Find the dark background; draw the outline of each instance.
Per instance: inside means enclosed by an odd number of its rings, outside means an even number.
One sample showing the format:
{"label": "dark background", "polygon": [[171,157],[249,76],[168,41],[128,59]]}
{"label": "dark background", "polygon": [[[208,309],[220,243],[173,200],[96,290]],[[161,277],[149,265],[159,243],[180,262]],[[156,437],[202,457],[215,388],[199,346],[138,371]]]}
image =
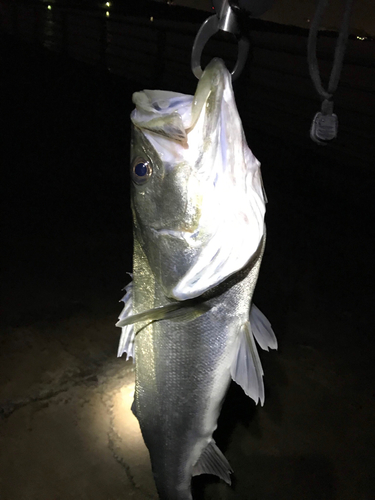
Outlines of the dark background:
{"label": "dark background", "polygon": [[[94,389],[99,386],[98,373],[115,358],[119,334],[113,325],[122,307],[118,303],[132,265],[132,228],[129,204],[129,157],[131,94],[143,88],[143,82],[117,76],[3,34],[1,40],[1,161],[2,245],[0,371],[5,389],[0,398],[3,454],[0,488],[4,499],[15,500],[20,498],[50,500],[52,496],[28,491],[28,481],[15,482],[12,473],[33,463],[33,449],[17,463],[9,436],[22,424],[12,424],[21,410],[34,412],[37,404],[52,405],[62,383],[86,384],[91,376]],[[268,241],[254,301],[271,321],[279,341],[279,353],[262,355],[266,388],[265,408],[255,408],[233,384],[223,409],[216,438],[237,473],[232,491],[206,475],[194,480],[196,498],[371,500],[374,496],[374,332],[373,313],[374,295],[373,170],[363,168],[362,162],[342,163],[309,142],[308,129],[303,143],[289,142],[287,128],[284,137],[246,125],[248,144],[262,164],[264,183],[269,200],[266,217]],[[78,322],[58,340],[80,369],[56,381],[50,392],[39,392],[44,382],[43,363],[30,367],[28,353],[35,357],[54,337],[54,326],[79,317],[91,318],[83,333]],[[246,114],[246,86],[239,81],[235,86],[240,114]],[[74,486],[55,498],[86,498],[85,490],[75,493]],[[105,317],[108,329],[95,331],[95,324]],[[20,371],[35,384],[19,382]],[[69,459],[69,454],[55,458],[56,464]],[[142,493],[142,486],[135,498],[155,498]],[[117,498],[110,490],[107,498]],[[64,483],[64,474],[56,483]]]}

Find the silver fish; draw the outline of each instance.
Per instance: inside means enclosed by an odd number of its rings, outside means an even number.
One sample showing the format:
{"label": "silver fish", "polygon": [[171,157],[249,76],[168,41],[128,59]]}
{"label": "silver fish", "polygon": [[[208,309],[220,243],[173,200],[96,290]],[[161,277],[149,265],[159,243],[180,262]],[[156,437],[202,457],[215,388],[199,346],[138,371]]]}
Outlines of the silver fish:
{"label": "silver fish", "polygon": [[133,411],[139,421],[143,437],[149,451],[156,486],[161,500],[191,500],[191,479],[193,475],[208,473],[215,474],[230,484],[231,467],[213,439],[222,403],[231,380],[236,381],[255,402],[264,402],[263,373],[255,341],[264,349],[277,348],[277,342],[269,322],[251,302],[264,249],[265,239],[265,198],[260,171],[260,164],[247,145],[234,98],[230,74],[221,59],[213,59],[204,71],[194,96],[162,91],[145,90],[132,95],[136,107],[131,116],[133,126],[131,155],[132,207],[134,222],[134,249],[133,282],[126,287],[125,306],[117,323],[122,329],[118,355],[125,353],[136,362],[136,381]]}

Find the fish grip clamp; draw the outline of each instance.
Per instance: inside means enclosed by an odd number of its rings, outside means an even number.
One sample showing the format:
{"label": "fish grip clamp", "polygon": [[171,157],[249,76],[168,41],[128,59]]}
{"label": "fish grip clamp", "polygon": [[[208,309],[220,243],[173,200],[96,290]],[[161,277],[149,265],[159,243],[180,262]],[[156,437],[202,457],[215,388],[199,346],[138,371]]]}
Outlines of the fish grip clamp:
{"label": "fish grip clamp", "polygon": [[233,81],[240,75],[244,67],[248,55],[250,42],[248,38],[243,33],[243,20],[246,15],[242,10],[238,4],[238,0],[213,0],[213,4],[216,12],[216,14],[207,18],[197,33],[193,46],[191,60],[191,66],[193,74],[199,79],[203,73],[200,62],[202,53],[205,46],[209,39],[219,31],[223,31],[234,34],[237,39],[238,43],[238,57],[233,71],[231,73]]}

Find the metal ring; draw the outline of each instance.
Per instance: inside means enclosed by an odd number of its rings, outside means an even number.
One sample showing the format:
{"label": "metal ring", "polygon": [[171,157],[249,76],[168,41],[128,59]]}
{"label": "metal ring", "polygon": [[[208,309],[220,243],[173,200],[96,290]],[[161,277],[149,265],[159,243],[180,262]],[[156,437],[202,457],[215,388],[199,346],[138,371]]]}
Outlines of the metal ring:
{"label": "metal ring", "polygon": [[[203,72],[200,63],[203,50],[205,45],[212,36],[220,30],[219,26],[220,20],[215,14],[204,21],[197,34],[193,45],[191,61],[191,67],[194,75],[199,79]],[[238,41],[238,57],[233,71],[231,73],[233,81],[240,75],[245,65],[249,49],[249,40],[243,36]]]}

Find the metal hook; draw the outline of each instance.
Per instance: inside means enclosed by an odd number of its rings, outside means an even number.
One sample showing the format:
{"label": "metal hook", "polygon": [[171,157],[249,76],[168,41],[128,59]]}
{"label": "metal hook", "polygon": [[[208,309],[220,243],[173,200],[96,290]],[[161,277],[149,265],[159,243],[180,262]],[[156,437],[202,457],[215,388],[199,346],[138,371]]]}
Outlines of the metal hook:
{"label": "metal hook", "polygon": [[[191,67],[195,76],[199,79],[203,72],[200,63],[202,54],[204,47],[210,38],[220,30],[228,32],[238,36],[240,35],[240,28],[235,13],[231,7],[228,0],[216,0],[214,3],[216,11],[221,13],[218,15],[216,14],[208,18],[202,25],[197,34],[193,45],[191,61]],[[235,67],[231,73],[233,81],[241,74],[246,61],[249,49],[249,40],[243,36],[238,37],[238,55]]]}

